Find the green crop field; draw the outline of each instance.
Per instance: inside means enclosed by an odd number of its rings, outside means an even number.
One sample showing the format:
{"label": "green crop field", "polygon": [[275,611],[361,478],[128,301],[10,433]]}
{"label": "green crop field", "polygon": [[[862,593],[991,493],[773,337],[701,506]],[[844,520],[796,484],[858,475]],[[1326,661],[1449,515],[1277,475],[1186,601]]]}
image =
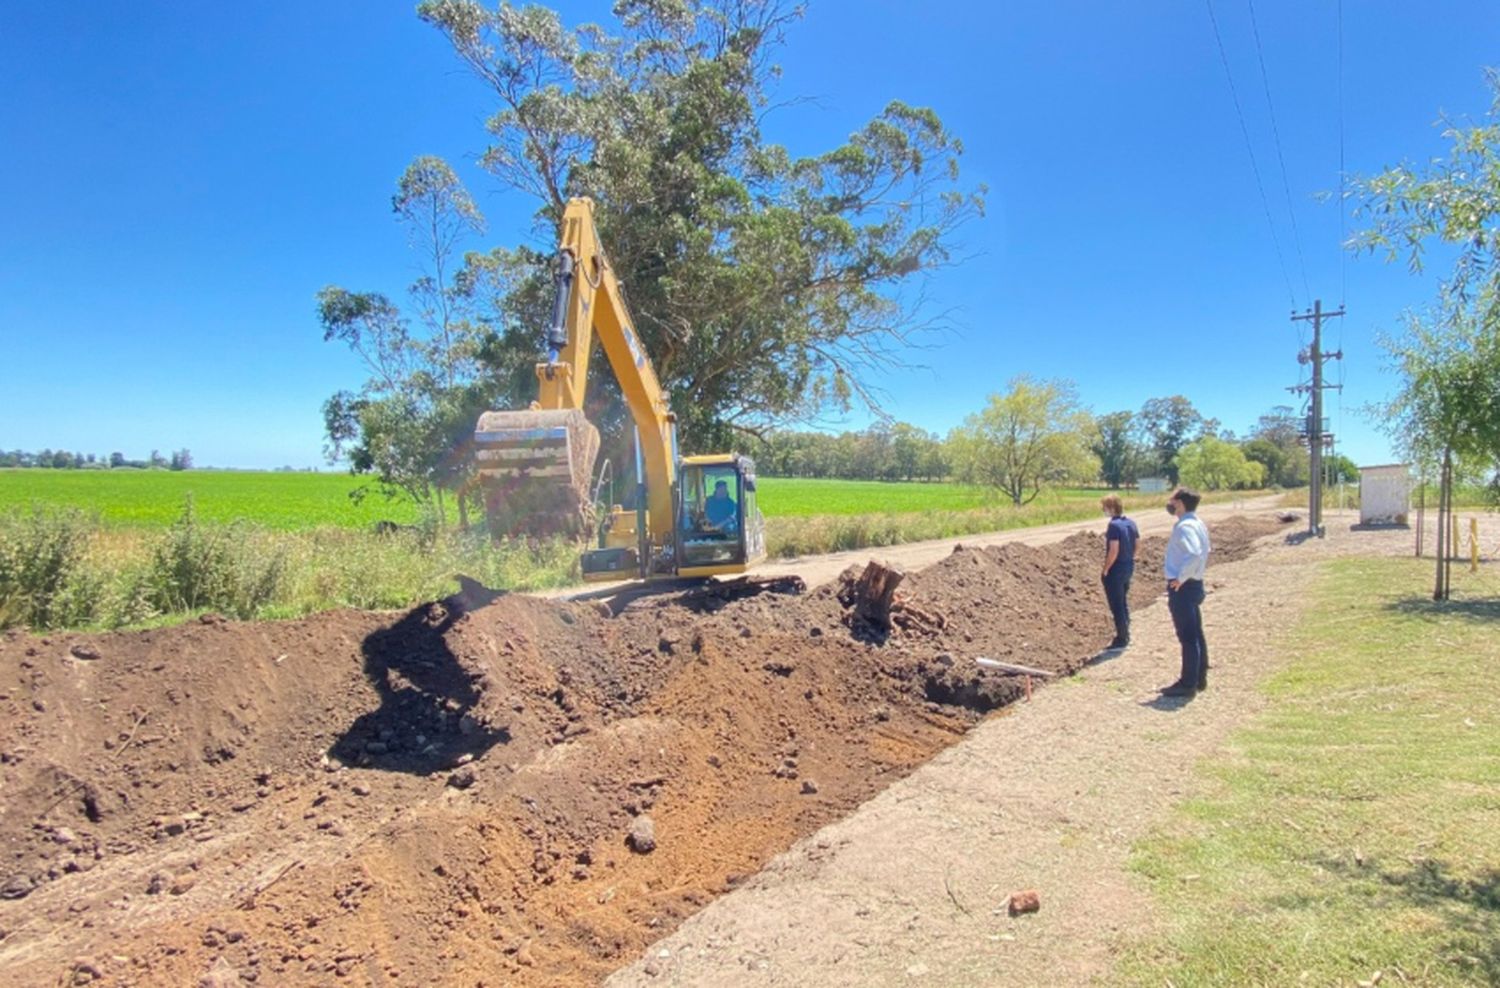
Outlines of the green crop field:
{"label": "green crop field", "polygon": [[[207,522],[252,521],[273,529],[290,531],[325,527],[364,528],[383,518],[405,524],[417,520],[419,510],[406,500],[389,501],[374,491],[358,503],[349,494],[370,480],[344,474],[228,471],[0,469],[0,511],[33,506],[75,507],[98,515],[111,528],[165,527],[180,515],[186,495],[192,494],[198,518]],[[936,511],[951,512],[1001,506],[1003,502],[982,487],[949,483],[916,483],[763,477],[758,480],[758,504],[768,518],[869,515],[910,515]],[[1041,502],[1047,506],[1098,497],[1098,491],[1072,490],[1046,493]]]}
{"label": "green crop field", "polygon": [[930,511],[961,511],[995,504],[993,496],[980,487],[947,483],[911,483],[825,479],[760,477],[757,482],[757,500],[762,513],[768,517],[802,517],[822,515],[906,514]]}
{"label": "green crop field", "polygon": [[186,495],[192,494],[198,518],[208,522],[252,521],[273,529],[288,531],[324,527],[363,528],[383,518],[406,524],[417,519],[417,509],[405,500],[389,501],[375,492],[356,504],[348,495],[369,480],[342,474],[215,471],[0,469],[0,511],[46,507],[75,507],[96,514],[107,527],[166,527],[181,514]]}
{"label": "green crop field", "polygon": [[[343,474],[217,471],[0,469],[0,626],[115,628],[173,622],[208,608],[243,619],[289,617],[337,607],[400,608],[453,593],[460,572],[495,588],[521,591],[570,585],[579,579],[577,545],[567,540],[490,540],[479,529],[463,532],[450,523],[383,536],[372,531],[374,521],[420,522],[418,507],[372,494],[359,501],[349,495],[366,481]],[[769,556],[780,559],[1099,518],[1098,490],[1053,490],[1020,508],[979,488],[964,485],[763,478],[759,486]],[[1159,494],[1128,494],[1126,509],[1158,505]],[[176,524],[190,495],[195,508],[191,523]]]}

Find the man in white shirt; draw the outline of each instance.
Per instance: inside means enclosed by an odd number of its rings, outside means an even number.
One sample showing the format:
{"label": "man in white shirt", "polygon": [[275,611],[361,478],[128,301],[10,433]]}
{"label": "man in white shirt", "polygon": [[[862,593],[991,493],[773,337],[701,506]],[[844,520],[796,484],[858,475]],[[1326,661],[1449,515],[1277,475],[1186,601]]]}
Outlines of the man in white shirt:
{"label": "man in white shirt", "polygon": [[1168,586],[1169,608],[1182,652],[1181,674],[1178,681],[1160,691],[1167,696],[1191,697],[1207,687],[1208,654],[1202,626],[1201,606],[1204,599],[1204,577],[1211,546],[1207,528],[1194,513],[1201,499],[1199,494],[1181,486],[1171,495],[1166,509],[1177,518],[1165,552],[1164,568]]}

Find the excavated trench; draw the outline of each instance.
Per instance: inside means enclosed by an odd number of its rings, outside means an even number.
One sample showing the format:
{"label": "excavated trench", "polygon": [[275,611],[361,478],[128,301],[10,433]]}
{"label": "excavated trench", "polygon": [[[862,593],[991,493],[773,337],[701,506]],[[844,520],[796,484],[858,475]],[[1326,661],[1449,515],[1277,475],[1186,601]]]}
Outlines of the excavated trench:
{"label": "excavated trench", "polygon": [[[1092,657],[1112,633],[1097,576],[1098,538],[1076,536],[1050,546],[963,549],[902,581],[882,621],[871,622],[853,576],[801,594],[789,583],[755,594],[710,588],[567,602],[476,589],[399,615],[336,611],[297,621],[241,624],[214,619],[148,632],[0,638],[0,863],[0,982],[20,984],[331,984],[595,984],[795,841],[842,816],[961,737],[982,715],[1022,696],[1023,679],[980,669],[979,656],[1069,675]],[[1242,555],[1275,525],[1235,519],[1214,527],[1216,560]],[[1143,540],[1133,603],[1143,609],[1157,594],[1161,539]]]}

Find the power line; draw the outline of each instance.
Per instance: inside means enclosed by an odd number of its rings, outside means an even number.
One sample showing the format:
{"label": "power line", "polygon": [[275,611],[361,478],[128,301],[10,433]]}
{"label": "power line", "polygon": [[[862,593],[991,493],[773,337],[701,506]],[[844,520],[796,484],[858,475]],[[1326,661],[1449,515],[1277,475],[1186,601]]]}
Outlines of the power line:
{"label": "power line", "polygon": [[1339,245],[1341,290],[1340,303],[1341,309],[1346,301],[1347,288],[1346,271],[1346,246],[1347,234],[1345,204],[1346,186],[1344,108],[1344,39],[1342,9],[1342,0],[1337,1],[1338,94],[1339,183]]}
{"label": "power line", "polygon": [[[1336,0],[1337,18],[1338,77],[1337,81],[1338,105],[1339,173],[1339,236],[1338,247],[1340,263],[1340,299],[1339,310],[1344,312],[1347,299],[1347,251],[1345,244],[1348,235],[1347,228],[1345,199],[1346,187],[1344,101],[1344,61],[1343,0]],[[1340,430],[1342,429],[1343,411],[1342,402],[1346,373],[1346,364],[1341,361],[1339,365],[1337,403]],[[1341,320],[1338,324],[1338,352],[1343,353],[1342,334],[1344,324]]]}
{"label": "power line", "polygon": [[1296,298],[1279,243],[1266,194],[1241,105],[1234,82],[1211,0],[1205,0],[1222,63],[1246,148],[1250,161],[1280,269],[1294,309],[1296,308]]}
{"label": "power line", "polygon": [[1247,0],[1259,66],[1272,127],[1274,144],[1280,168],[1285,198],[1293,234],[1294,246],[1297,252],[1305,292],[1310,298],[1311,292],[1307,277],[1305,261],[1300,243],[1300,235],[1290,192],[1288,175],[1279,134],[1268,78],[1253,0]]}

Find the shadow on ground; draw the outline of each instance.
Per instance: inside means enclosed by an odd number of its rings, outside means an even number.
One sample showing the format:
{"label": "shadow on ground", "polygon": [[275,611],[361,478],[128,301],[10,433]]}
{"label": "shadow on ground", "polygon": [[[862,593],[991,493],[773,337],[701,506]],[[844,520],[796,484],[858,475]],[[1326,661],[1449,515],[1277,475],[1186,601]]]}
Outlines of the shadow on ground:
{"label": "shadow on ground", "polygon": [[[1342,879],[1370,890],[1370,907],[1395,913],[1407,909],[1419,909],[1445,927],[1451,941],[1443,954],[1459,974],[1477,984],[1500,985],[1500,870],[1486,869],[1471,877],[1457,877],[1447,862],[1430,858],[1407,859],[1392,867],[1383,867],[1380,861],[1364,861],[1362,865],[1346,859],[1323,858],[1316,864]],[[1316,910],[1323,899],[1299,896],[1282,898],[1274,903],[1281,909]]]}
{"label": "shadow on ground", "polygon": [[1387,609],[1404,615],[1431,618],[1455,617],[1477,622],[1500,622],[1500,599],[1495,598],[1435,601],[1427,597],[1405,597],[1385,605]]}
{"label": "shadow on ground", "polygon": [[675,578],[636,582],[568,595],[567,600],[593,602],[612,617],[616,617],[638,601],[652,602],[670,599],[673,604],[699,614],[714,613],[733,601],[763,593],[792,594],[805,594],[806,584],[800,577],[792,576],[759,578],[743,576],[726,579],[704,578]]}
{"label": "shadow on ground", "polygon": [[1083,665],[1086,666],[1096,666],[1123,657],[1128,649],[1125,647],[1117,648],[1106,648],[1085,659]]}
{"label": "shadow on ground", "polygon": [[1139,702],[1141,706],[1165,712],[1170,712],[1182,709],[1194,699],[1194,695],[1174,696],[1159,695],[1152,699]]}
{"label": "shadow on ground", "polygon": [[346,764],[423,775],[449,768],[463,755],[478,756],[510,740],[508,729],[485,729],[470,713],[480,695],[475,683],[480,674],[464,668],[447,644],[447,633],[463,613],[483,607],[503,595],[462,577],[460,593],[413,610],[396,623],[368,634],[362,645],[365,674],[380,696],[380,706],[359,716],[331,747],[331,754]]}

